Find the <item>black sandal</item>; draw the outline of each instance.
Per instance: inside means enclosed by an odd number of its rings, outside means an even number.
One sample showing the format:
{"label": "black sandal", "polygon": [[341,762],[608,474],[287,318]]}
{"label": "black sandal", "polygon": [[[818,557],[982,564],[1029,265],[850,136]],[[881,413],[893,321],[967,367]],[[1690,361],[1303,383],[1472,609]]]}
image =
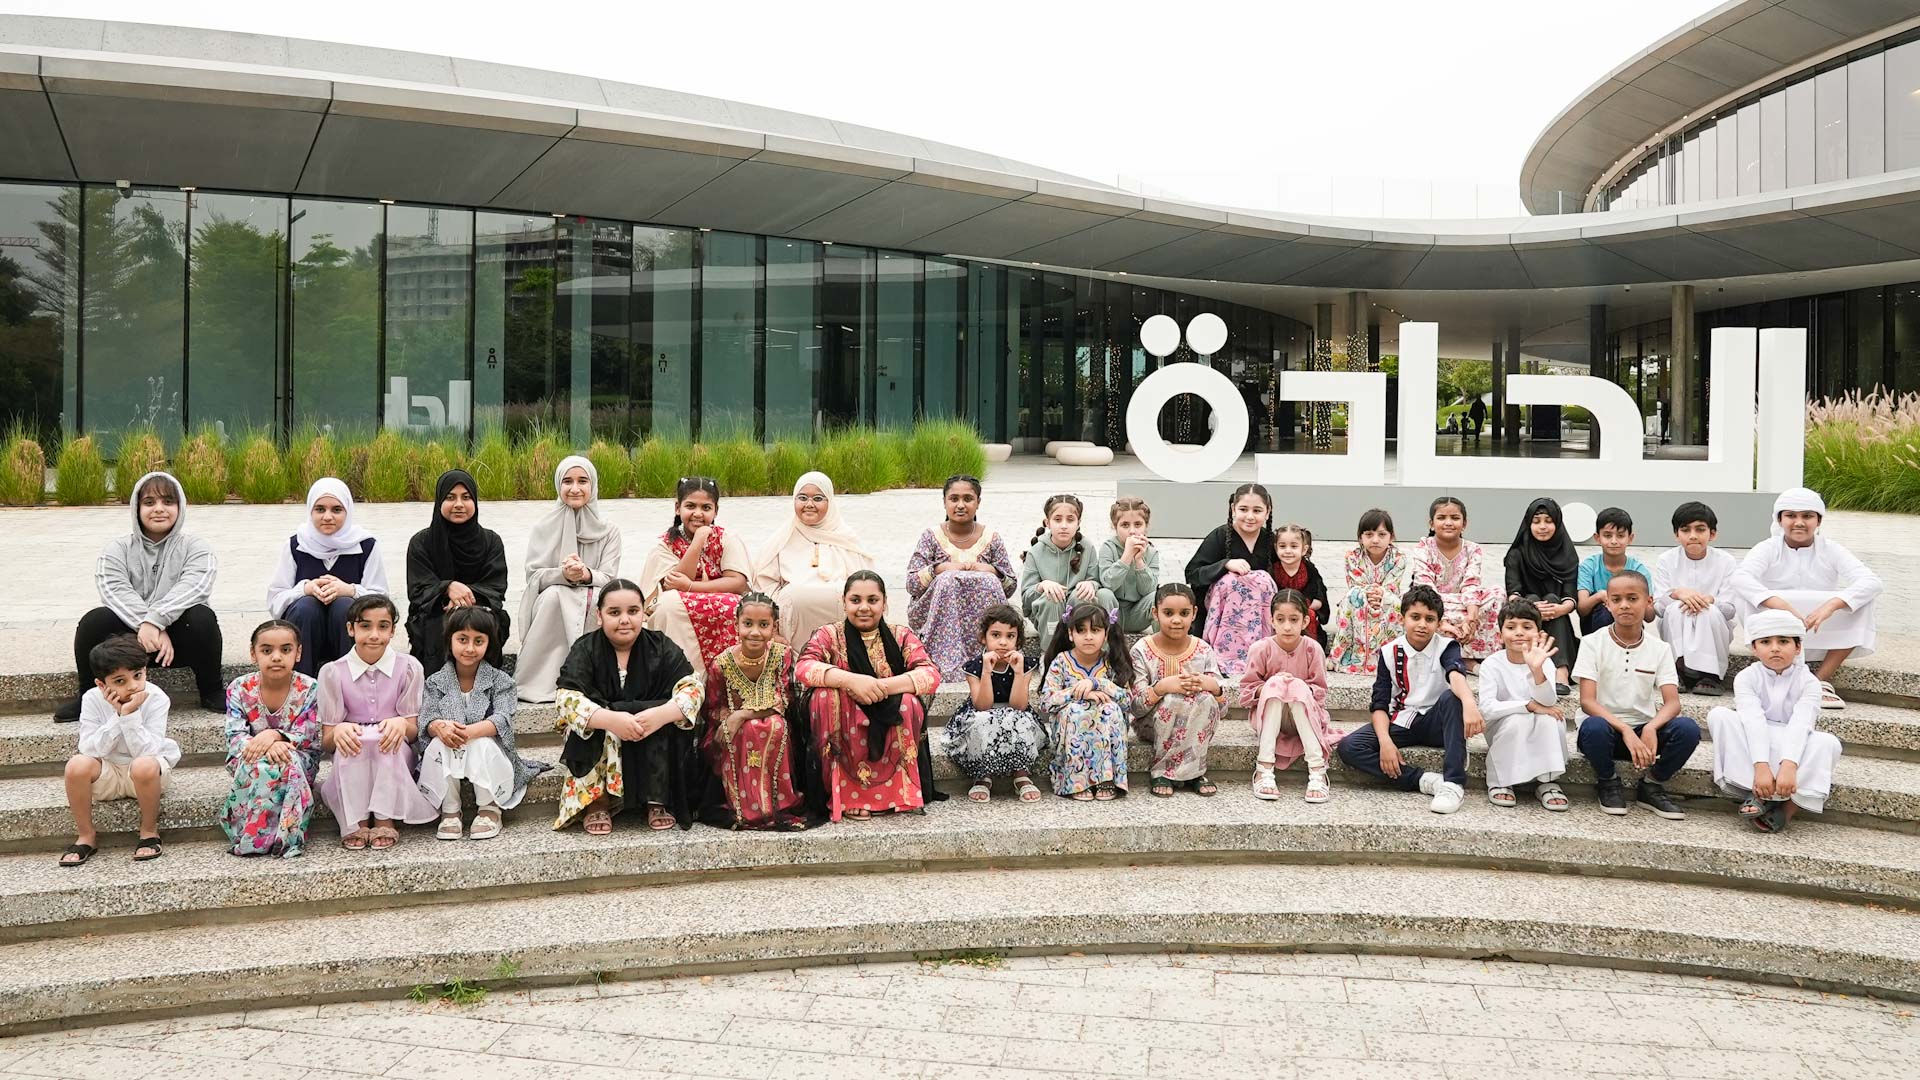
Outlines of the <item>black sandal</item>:
{"label": "black sandal", "polygon": [[1172,781],[1163,777],[1153,777],[1149,789],[1151,795],[1158,798],[1171,798],[1175,789]]}
{"label": "black sandal", "polygon": [[1191,781],[1192,790],[1197,794],[1203,797],[1210,797],[1218,794],[1218,787],[1205,774]]}
{"label": "black sandal", "polygon": [[[94,855],[97,849],[94,845],[75,843],[69,845],[59,860],[58,865],[64,867],[75,867],[83,865]],[[79,855],[78,860],[68,861],[66,855]]]}
{"label": "black sandal", "polygon": [[141,837],[138,842],[133,857],[133,861],[150,861],[162,856],[160,837]]}

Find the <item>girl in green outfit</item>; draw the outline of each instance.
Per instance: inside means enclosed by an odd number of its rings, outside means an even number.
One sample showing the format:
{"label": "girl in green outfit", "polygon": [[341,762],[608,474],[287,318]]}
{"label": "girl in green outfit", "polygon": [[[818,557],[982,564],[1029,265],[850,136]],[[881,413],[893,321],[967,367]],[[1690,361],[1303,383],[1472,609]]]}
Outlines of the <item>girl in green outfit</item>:
{"label": "girl in green outfit", "polygon": [[1160,579],[1160,553],[1147,537],[1151,509],[1141,497],[1124,495],[1111,505],[1110,520],[1114,535],[1102,543],[1098,553],[1100,581],[1116,598],[1120,611],[1120,628],[1126,634],[1146,633],[1155,629],[1154,597]]}
{"label": "girl in green outfit", "polygon": [[1025,612],[1043,637],[1051,633],[1063,611],[1079,603],[1097,603],[1104,610],[1117,608],[1116,596],[1100,582],[1100,560],[1085,543],[1080,528],[1083,508],[1079,498],[1069,494],[1050,496],[1043,507],[1044,519],[1023,559],[1019,590]]}

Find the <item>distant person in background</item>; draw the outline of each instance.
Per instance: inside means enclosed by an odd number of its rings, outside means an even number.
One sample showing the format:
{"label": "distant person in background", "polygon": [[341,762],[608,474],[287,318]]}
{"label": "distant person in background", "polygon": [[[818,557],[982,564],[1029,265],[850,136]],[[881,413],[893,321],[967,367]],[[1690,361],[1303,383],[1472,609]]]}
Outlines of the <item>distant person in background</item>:
{"label": "distant person in background", "polygon": [[1486,403],[1480,396],[1475,395],[1469,407],[1468,415],[1471,426],[1471,433],[1476,440],[1481,435],[1488,412]]}

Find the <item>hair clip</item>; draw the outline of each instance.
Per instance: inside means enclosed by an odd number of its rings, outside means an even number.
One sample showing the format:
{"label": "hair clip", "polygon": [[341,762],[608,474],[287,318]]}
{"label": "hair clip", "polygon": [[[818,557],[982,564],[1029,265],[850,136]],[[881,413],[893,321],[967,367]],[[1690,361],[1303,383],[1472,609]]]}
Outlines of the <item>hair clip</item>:
{"label": "hair clip", "polygon": [[1119,621],[1119,608],[1109,608],[1107,612],[1110,625],[1117,625]]}
{"label": "hair clip", "polygon": [[1072,620],[1072,606],[1069,606],[1064,609],[1060,620],[1063,625],[1069,625]]}

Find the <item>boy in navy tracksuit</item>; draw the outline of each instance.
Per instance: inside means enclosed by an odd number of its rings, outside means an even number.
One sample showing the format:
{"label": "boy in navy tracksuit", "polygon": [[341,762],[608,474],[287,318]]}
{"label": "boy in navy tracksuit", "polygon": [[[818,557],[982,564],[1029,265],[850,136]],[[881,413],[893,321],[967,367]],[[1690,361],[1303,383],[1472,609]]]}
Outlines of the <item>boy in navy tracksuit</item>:
{"label": "boy in navy tracksuit", "polygon": [[[1372,726],[1351,732],[1336,745],[1340,758],[1355,769],[1392,782],[1402,790],[1431,795],[1433,812],[1449,814],[1458,810],[1465,794],[1467,739],[1485,727],[1469,685],[1459,642],[1437,634],[1445,608],[1441,597],[1430,586],[1414,586],[1401,599],[1403,635],[1382,647],[1370,704]],[[1403,763],[1399,746],[1443,747],[1443,772],[1439,775]]]}

